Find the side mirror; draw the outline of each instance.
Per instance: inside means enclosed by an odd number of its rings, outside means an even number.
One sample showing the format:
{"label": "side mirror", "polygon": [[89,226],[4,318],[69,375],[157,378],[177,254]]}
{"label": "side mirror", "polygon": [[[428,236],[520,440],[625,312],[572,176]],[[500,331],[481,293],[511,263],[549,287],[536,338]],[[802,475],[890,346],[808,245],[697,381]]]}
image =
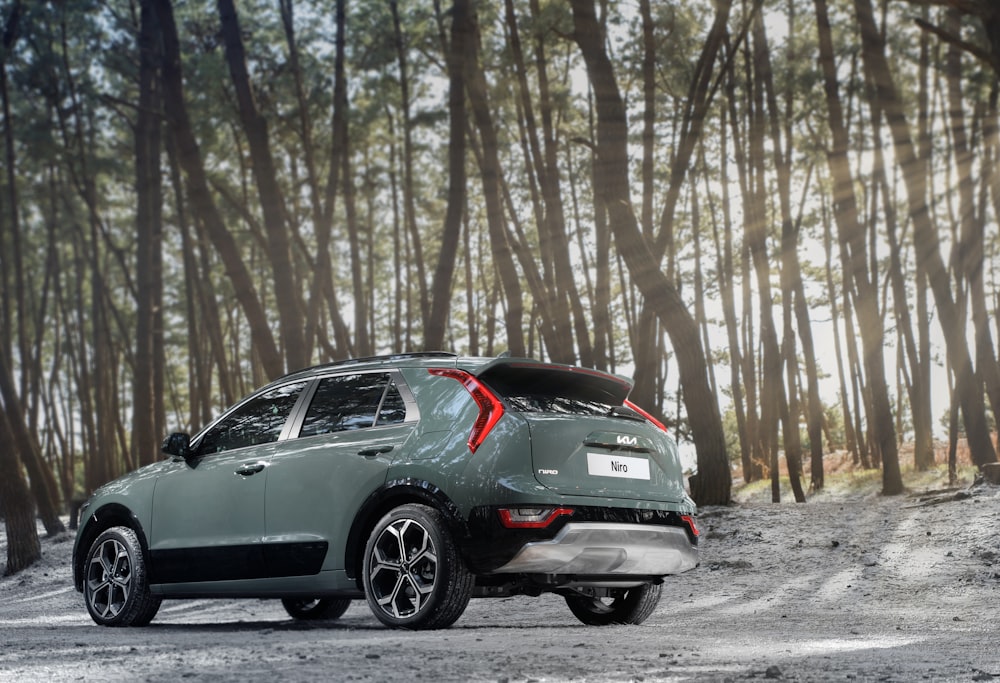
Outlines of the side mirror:
{"label": "side mirror", "polygon": [[161,449],[163,453],[174,456],[186,459],[191,455],[190,446],[190,436],[186,433],[178,433],[171,433],[163,442]]}

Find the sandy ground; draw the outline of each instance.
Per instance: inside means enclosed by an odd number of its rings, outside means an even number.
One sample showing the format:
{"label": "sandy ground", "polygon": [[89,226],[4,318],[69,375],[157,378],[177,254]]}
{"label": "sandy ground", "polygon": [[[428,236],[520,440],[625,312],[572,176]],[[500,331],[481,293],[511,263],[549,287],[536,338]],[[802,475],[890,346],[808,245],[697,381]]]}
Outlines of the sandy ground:
{"label": "sandy ground", "polygon": [[[93,625],[70,581],[71,535],[43,539],[43,560],[25,572],[0,580],[0,681],[127,680],[174,681],[312,680],[379,681],[708,681],[785,680],[796,681],[1000,681],[1000,488],[979,484],[953,490],[939,488],[887,500],[873,493],[823,494],[802,505],[751,502],[701,510],[702,562],[698,570],[670,579],[657,612],[642,626],[597,628],[580,625],[558,597],[474,600],[456,626],[441,632],[388,631],[357,601],[340,620],[307,625],[292,622],[275,601],[166,601],[151,627],[111,630]],[[5,539],[0,535],[0,563],[6,558]]]}

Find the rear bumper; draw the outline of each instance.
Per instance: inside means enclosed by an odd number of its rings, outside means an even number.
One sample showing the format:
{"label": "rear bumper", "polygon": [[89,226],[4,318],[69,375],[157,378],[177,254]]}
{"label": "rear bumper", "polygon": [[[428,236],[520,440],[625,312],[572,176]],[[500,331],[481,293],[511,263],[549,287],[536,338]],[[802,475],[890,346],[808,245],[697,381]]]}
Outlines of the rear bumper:
{"label": "rear bumper", "polygon": [[584,522],[569,522],[551,539],[526,543],[510,560],[492,571],[498,574],[535,574],[628,576],[632,575],[661,576],[680,573],[694,568],[698,561],[697,547],[681,527],[618,523]]}

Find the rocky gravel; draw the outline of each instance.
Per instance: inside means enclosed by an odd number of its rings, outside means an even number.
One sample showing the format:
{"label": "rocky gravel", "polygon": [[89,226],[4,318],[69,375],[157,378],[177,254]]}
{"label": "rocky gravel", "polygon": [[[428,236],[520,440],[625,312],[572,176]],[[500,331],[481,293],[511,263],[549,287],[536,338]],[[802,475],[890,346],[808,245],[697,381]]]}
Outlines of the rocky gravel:
{"label": "rocky gravel", "polygon": [[[669,579],[658,611],[642,626],[587,627],[578,623],[558,596],[475,600],[453,628],[433,632],[411,632],[383,629],[360,600],[339,620],[309,624],[291,621],[276,601],[189,600],[165,602],[153,623],[147,628],[113,629],[94,626],[70,580],[71,534],[43,539],[43,560],[22,573],[0,579],[0,681],[243,681],[247,680],[424,681],[1000,681],[1000,487],[979,484],[957,489],[939,488],[887,499],[872,493],[822,494],[803,504],[748,503],[700,510],[701,564],[697,570]],[[0,535],[0,560],[6,556],[6,538]]]}

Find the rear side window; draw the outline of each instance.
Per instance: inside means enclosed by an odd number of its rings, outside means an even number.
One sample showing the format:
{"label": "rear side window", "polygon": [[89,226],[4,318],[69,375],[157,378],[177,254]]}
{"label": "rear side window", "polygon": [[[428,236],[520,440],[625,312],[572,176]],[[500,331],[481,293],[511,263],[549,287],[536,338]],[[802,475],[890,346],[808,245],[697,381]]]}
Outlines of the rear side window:
{"label": "rear side window", "polygon": [[379,425],[403,422],[406,414],[405,404],[388,374],[368,373],[324,378],[317,388],[303,422],[299,438],[336,432],[363,429]]}
{"label": "rear side window", "polygon": [[586,370],[569,370],[561,367],[542,365],[520,365],[510,364],[490,368],[479,377],[496,393],[504,398],[513,409],[522,412],[535,412],[586,415],[608,415],[613,408],[621,406],[630,389],[629,383],[616,377]]}

